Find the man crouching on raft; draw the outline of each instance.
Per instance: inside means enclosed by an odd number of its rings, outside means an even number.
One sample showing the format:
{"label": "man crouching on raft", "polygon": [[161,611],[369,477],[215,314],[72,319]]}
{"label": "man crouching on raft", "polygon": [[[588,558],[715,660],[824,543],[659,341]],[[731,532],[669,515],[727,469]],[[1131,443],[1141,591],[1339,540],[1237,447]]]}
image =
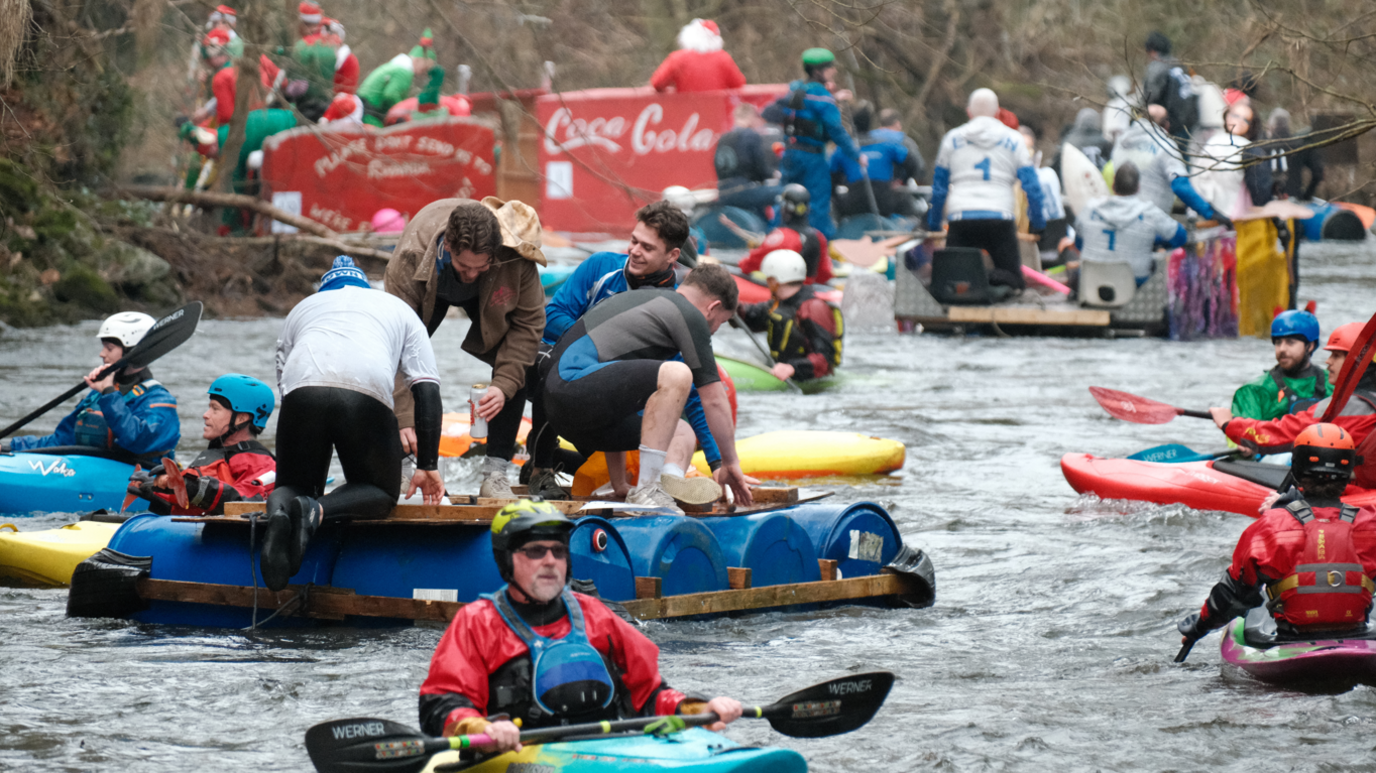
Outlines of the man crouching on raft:
{"label": "man crouching on raft", "polygon": [[520,750],[518,718],[523,729],[645,716],[715,712],[723,719],[709,728],[719,730],[742,715],[741,703],[731,698],[697,699],[669,687],[658,673],[658,647],[595,598],[569,590],[569,538],[575,524],[553,506],[541,501],[522,500],[505,506],[492,520],[493,555],[506,586],[460,609],[436,647],[427,677],[420,689],[419,710],[423,731],[431,735],[488,735],[493,741],[475,748],[486,753]]}
{"label": "man crouching on raft", "polygon": [[[675,290],[642,289],[613,296],[589,310],[562,337],[550,356],[541,362],[543,397],[552,429],[584,453],[640,450],[639,483],[626,494],[626,503],[669,508],[681,512],[674,500],[691,494],[687,491],[672,496],[665,487],[701,485],[704,496],[693,498],[694,503],[711,503],[722,495],[718,484],[731,486],[738,504],[750,505],[752,495],[736,454],[730,409],[712,349],[711,335],[736,312],[739,291],[730,274],[720,265],[698,265]],[[716,479],[682,477],[685,471],[669,469],[665,460],[679,420],[685,413]],[[612,485],[620,490],[625,484],[625,468],[609,464]]]}

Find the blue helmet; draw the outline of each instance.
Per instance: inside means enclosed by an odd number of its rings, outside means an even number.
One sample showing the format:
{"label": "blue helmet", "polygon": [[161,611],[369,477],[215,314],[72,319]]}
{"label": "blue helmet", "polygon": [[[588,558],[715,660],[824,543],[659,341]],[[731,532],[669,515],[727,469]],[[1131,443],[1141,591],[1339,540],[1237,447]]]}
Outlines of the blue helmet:
{"label": "blue helmet", "polygon": [[256,378],[240,374],[225,374],[214,381],[208,390],[208,394],[225,400],[233,412],[252,414],[252,424],[260,429],[266,428],[267,421],[275,407],[275,396],[271,387]]}
{"label": "blue helmet", "polygon": [[1300,337],[1311,343],[1318,343],[1320,336],[1320,329],[1318,320],[1314,315],[1306,311],[1298,310],[1287,310],[1275,317],[1271,326],[1271,337],[1276,338],[1289,336]]}

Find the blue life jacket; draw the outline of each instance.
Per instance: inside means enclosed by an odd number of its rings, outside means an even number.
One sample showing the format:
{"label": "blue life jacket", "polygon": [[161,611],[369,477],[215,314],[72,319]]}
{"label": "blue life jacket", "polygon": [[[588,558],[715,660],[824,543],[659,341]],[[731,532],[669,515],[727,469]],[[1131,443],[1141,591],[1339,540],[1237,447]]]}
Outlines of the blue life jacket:
{"label": "blue life jacket", "polygon": [[569,633],[560,640],[537,635],[515,611],[506,599],[507,585],[494,593],[482,596],[493,604],[500,617],[527,646],[531,661],[531,687],[533,704],[549,715],[559,717],[583,715],[612,708],[616,695],[616,684],[602,656],[588,641],[581,606],[572,592],[566,587],[561,594],[571,625]]}

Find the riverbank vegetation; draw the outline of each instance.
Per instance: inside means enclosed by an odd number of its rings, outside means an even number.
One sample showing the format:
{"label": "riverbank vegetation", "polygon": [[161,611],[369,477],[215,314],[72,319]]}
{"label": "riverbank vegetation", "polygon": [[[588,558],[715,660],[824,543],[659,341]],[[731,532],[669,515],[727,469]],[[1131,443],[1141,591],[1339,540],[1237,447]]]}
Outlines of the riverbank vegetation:
{"label": "riverbank vegetation", "polygon": [[[717,21],[730,51],[750,82],[780,82],[799,77],[798,53],[816,44],[836,50],[844,69],[842,84],[880,107],[894,107],[928,156],[943,132],[964,120],[964,98],[973,87],[991,86],[1021,119],[1038,130],[1050,157],[1058,134],[1080,108],[1103,105],[1108,79],[1117,73],[1140,79],[1146,61],[1141,40],[1156,28],[1173,38],[1176,54],[1196,71],[1223,86],[1247,72],[1255,78],[1260,108],[1286,107],[1300,127],[1320,119],[1340,122],[1361,138],[1357,164],[1337,170],[1320,193],[1362,201],[1369,195],[1376,149],[1366,131],[1376,124],[1376,20],[1348,4],[1301,0],[1262,3],[1250,0],[1200,6],[1168,0],[1086,2],[1082,0],[914,0],[852,4],[775,0],[740,5],[716,0],[499,0],[488,2],[324,0],[325,12],[342,20],[364,73],[414,45],[425,27],[433,29],[440,64],[451,73],[460,63],[471,66],[473,92],[551,86],[555,91],[642,84],[674,44],[677,29],[696,16]],[[274,239],[229,240],[213,237],[218,219],[183,204],[124,200],[115,190],[122,184],[178,185],[193,151],[177,138],[176,119],[189,115],[205,96],[188,74],[188,57],[214,0],[0,0],[0,320],[23,326],[98,316],[118,307],[164,308],[186,297],[201,297],[216,314],[280,313],[309,288],[309,277],[334,251],[324,244]],[[293,42],[296,0],[239,0],[239,31],[269,51]]]}

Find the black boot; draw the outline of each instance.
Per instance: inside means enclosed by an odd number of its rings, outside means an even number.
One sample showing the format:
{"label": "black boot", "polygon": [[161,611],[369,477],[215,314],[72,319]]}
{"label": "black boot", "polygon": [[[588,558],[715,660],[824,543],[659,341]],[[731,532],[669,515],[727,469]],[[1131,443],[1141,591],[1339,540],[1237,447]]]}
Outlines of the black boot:
{"label": "black boot", "polygon": [[286,511],[285,507],[270,508],[265,533],[260,551],[259,565],[264,583],[271,591],[279,591],[286,587],[291,576],[295,573],[291,566],[290,548],[292,533],[292,521]]}
{"label": "black boot", "polygon": [[291,529],[291,538],[288,544],[290,551],[290,566],[292,576],[299,572],[303,557],[313,536],[323,520],[323,509],[319,503],[311,497],[299,496],[290,501],[287,506],[287,511],[290,517]]}

